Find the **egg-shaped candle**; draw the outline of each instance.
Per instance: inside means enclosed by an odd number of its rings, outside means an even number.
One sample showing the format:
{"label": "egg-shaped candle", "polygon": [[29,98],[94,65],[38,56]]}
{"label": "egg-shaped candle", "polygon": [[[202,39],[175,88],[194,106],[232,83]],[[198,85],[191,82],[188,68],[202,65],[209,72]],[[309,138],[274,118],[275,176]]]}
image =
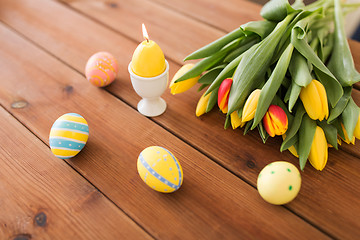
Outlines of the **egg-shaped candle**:
{"label": "egg-shaped candle", "polygon": [[152,40],[149,39],[144,23],[142,26],[143,36],[145,40],[138,45],[133,54],[132,59],[131,68],[134,73],[139,76],[144,77],[153,77],[157,76],[161,74],[165,71],[166,67],[164,54],[158,44]]}

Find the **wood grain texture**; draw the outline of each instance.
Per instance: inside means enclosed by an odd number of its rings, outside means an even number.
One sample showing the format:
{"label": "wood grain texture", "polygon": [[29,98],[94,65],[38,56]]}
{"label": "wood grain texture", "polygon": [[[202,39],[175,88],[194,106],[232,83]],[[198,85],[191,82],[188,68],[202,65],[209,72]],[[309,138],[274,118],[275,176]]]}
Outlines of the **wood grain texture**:
{"label": "wood grain texture", "polygon": [[[224,116],[214,111],[207,115],[198,119],[194,118],[194,111],[199,93],[194,89],[178,96],[171,96],[168,92],[163,96],[169,103],[167,113],[154,120],[208,155],[214,160],[255,186],[257,174],[267,163],[277,160],[284,160],[289,161],[297,165],[297,160],[288,153],[279,154],[279,139],[273,139],[264,146],[255,131],[248,136],[242,136],[242,130],[233,131],[229,130],[223,131]],[[359,174],[353,170],[359,168],[358,159],[343,152],[336,152],[331,150],[329,162],[325,172],[319,174],[309,166],[305,170],[302,190],[297,200],[287,206],[291,209],[325,231],[339,237],[350,237],[358,234],[359,224],[356,219],[360,216],[358,207],[348,207],[356,200],[359,195],[358,191],[354,190],[359,183]],[[81,72],[87,57],[91,54],[90,50],[82,49],[84,52],[70,46],[86,45],[83,39],[88,39],[95,34],[100,34],[103,38],[93,38],[92,43],[88,48],[93,49],[98,49],[104,46],[120,54],[121,70],[126,68],[136,44],[89,20],[62,7],[52,3],[43,3],[47,8],[57,12],[63,17],[58,20],[64,22],[69,21],[78,23],[78,25],[65,24],[48,24],[48,28],[54,30],[44,38],[58,43],[68,51],[61,51],[37,35],[49,30],[43,28],[42,24],[35,25],[30,23],[25,27],[24,16],[29,15],[30,19],[35,18],[41,23],[46,22],[49,15],[45,10],[39,17],[27,9],[26,3],[16,6],[10,1],[4,4],[18,14],[15,20],[8,17],[2,19],[41,46],[45,46],[47,50],[77,69]],[[126,71],[120,73],[119,79],[107,89],[135,107],[139,98],[132,91]],[[80,26],[87,31],[80,32],[74,31]],[[171,62],[172,71],[176,70],[178,66]],[[319,206],[314,211],[314,202]],[[329,201],[328,191],[332,194]],[[329,185],[329,181],[338,183]],[[352,149],[357,152],[358,146]],[[124,48],[119,47],[119,41]],[[87,1],[82,3],[86,7]],[[343,202],[339,207],[338,202]],[[70,35],[72,41],[68,41]],[[344,220],[339,223],[338,219]],[[342,177],[339,180],[339,173]],[[353,217],[348,217],[351,213]]]}
{"label": "wood grain texture", "polygon": [[[229,32],[243,24],[247,22],[252,21],[261,20],[262,18],[260,15],[261,5],[255,3],[250,1],[242,0],[228,0],[224,1],[212,0],[198,0],[194,1],[188,0],[174,0],[170,1],[164,0],[149,0],[155,2],[156,2],[169,8],[176,12],[180,12],[185,15],[215,27],[224,31]],[[70,2],[72,5],[76,4]]]}
{"label": "wood grain texture", "polygon": [[80,176],[63,161],[52,155],[47,146],[32,134],[13,117],[0,107],[0,133],[1,137],[0,154],[0,203],[1,207],[0,224],[0,239],[15,239],[22,236],[27,239],[152,239],[147,234],[110,201]]}
{"label": "wood grain texture", "polygon": [[[0,65],[7,69],[6,73],[1,72],[0,77],[8,76],[8,81],[3,83],[0,103],[4,106],[46,143],[50,126],[58,116],[66,112],[78,112],[89,122],[90,136],[86,147],[73,159],[68,162],[95,185],[126,213],[156,238],[165,239],[215,239],[244,237],[249,238],[255,236],[259,238],[284,238],[291,236],[298,238],[311,238],[322,239],[328,237],[283,207],[270,206],[259,197],[256,190],[173,135],[102,89],[92,86],[78,73],[2,26],[0,30],[0,38],[6,39],[0,47]],[[136,171],[136,160],[142,149],[152,145],[160,145],[172,151],[182,165],[184,173],[184,184],[176,193],[167,195],[154,192],[143,183]],[[11,109],[12,100],[19,97],[28,102],[27,107],[20,109]],[[23,54],[13,55],[20,46]]]}

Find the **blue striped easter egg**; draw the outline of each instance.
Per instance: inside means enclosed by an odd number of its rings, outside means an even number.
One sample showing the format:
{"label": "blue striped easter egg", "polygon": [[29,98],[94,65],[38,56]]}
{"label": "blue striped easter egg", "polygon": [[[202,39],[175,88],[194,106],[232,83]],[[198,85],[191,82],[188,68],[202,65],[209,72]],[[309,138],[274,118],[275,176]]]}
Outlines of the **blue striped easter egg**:
{"label": "blue striped easter egg", "polygon": [[51,150],[56,157],[63,159],[67,159],[73,157],[80,152],[85,145],[88,139],[89,132],[89,128],[87,122],[81,115],[74,113],[68,113],[61,116],[56,120],[51,128],[49,138],[49,143]]}
{"label": "blue striped easter egg", "polygon": [[140,154],[138,158],[137,164],[138,172],[143,181],[151,188],[157,191],[165,193],[170,193],[175,191],[179,189],[182,184],[183,180],[183,172],[180,164],[174,155],[168,150],[162,147],[156,146],[152,146],[143,150]]}

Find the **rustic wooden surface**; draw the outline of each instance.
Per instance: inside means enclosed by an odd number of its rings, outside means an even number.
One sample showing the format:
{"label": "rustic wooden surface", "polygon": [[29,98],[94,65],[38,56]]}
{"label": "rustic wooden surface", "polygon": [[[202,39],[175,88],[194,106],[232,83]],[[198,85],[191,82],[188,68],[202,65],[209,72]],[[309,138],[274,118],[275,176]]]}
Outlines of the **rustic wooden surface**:
{"label": "rustic wooden surface", "polygon": [[[214,239],[285,238],[324,239],[329,238],[356,239],[360,234],[360,146],[342,145],[339,151],[330,150],[328,163],[324,171],[318,172],[308,165],[302,173],[302,187],[297,199],[284,206],[273,206],[263,201],[256,191],[256,178],[261,169],[271,161],[284,160],[298,165],[297,160],[289,152],[279,153],[280,139],[272,139],[264,145],[256,132],[243,136],[243,130],[223,130],[224,116],[215,110],[200,118],[195,117],[194,110],[200,94],[195,89],[172,97],[168,90],[163,95],[169,106],[164,114],[155,118],[146,118],[135,111],[139,98],[132,88],[127,70],[132,53],[141,39],[140,25],[146,23],[150,36],[162,47],[170,65],[170,77],[181,66],[182,60],[187,54],[246,22],[259,19],[260,6],[246,1],[184,0],[122,0],[114,1],[66,0],[61,1],[39,0],[1,0],[0,5],[0,79],[0,129],[1,135],[0,202],[3,210],[0,216],[0,239],[104,239]],[[143,183],[136,171],[137,156],[146,146],[159,145],[170,150],[177,156],[184,170],[184,182],[179,191],[168,195],[154,192]],[[67,112],[77,112],[87,119],[90,129],[90,138],[85,148],[74,159],[63,161],[53,156],[48,147],[48,135],[54,119]],[[109,51],[117,58],[120,68],[116,81],[105,89],[96,88],[87,82],[83,74],[86,61],[94,53],[102,50]],[[350,41],[356,67],[360,70],[360,43]],[[360,106],[360,91],[353,90],[355,100]]]}

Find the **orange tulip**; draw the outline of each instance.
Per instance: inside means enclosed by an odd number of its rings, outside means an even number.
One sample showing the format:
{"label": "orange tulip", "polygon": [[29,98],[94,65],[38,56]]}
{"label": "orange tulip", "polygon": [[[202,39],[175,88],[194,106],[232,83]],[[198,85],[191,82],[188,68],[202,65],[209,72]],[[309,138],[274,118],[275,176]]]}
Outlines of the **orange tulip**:
{"label": "orange tulip", "polygon": [[232,79],[230,78],[226,78],[228,79],[223,80],[219,88],[218,95],[218,105],[220,109],[223,113],[227,113],[228,109],[228,106],[229,94],[232,83]]}
{"label": "orange tulip", "polygon": [[280,135],[284,134],[287,130],[288,126],[288,121],[287,116],[283,109],[280,107],[276,105],[270,105],[270,106],[263,119],[263,124],[265,128],[265,129],[270,136],[273,137],[276,135]]}

